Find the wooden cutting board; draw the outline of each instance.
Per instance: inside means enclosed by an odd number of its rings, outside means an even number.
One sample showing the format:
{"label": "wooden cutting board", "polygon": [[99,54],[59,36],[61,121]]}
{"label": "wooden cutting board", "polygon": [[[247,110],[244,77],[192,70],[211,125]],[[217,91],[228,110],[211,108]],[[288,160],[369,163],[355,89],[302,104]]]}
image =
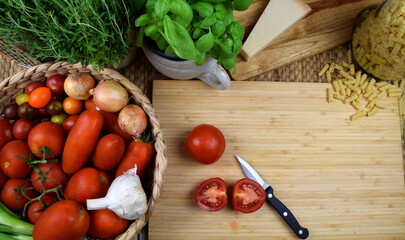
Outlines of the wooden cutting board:
{"label": "wooden cutting board", "polygon": [[[326,100],[326,88],[330,84],[273,82],[233,82],[231,87],[225,91],[215,90],[200,81],[154,81],[153,103],[160,121],[167,149],[168,164],[161,196],[149,224],[149,239],[203,240],[210,239],[298,239],[272,207],[266,204],[255,213],[245,214],[235,211],[230,204],[220,212],[207,212],[196,207],[193,196],[195,188],[203,181],[212,177],[222,177],[230,187],[244,175],[233,154],[238,154],[247,160],[275,190],[275,195],[286,204],[302,225],[310,230],[310,239],[328,240],[351,239],[361,240],[405,239],[405,192],[400,127],[396,99],[385,99],[386,109],[369,118],[364,118],[351,122],[347,120],[354,112],[352,107],[336,101],[328,104]],[[225,153],[219,161],[211,165],[197,163],[188,158],[184,149],[184,141],[190,130],[201,123],[213,124],[223,131],[227,142]]]}
{"label": "wooden cutting board", "polygon": [[[234,80],[244,80],[302,59],[320,53],[338,46],[350,40],[355,17],[363,9],[376,6],[383,2],[383,0],[304,0],[312,9],[311,13],[295,25],[290,28],[277,38],[271,45],[247,62],[242,57],[238,56],[236,66],[236,73],[231,75]],[[270,0],[254,0],[253,4],[245,11],[240,12],[234,11],[236,21],[237,19],[246,28],[245,37],[247,37],[267,5]]]}

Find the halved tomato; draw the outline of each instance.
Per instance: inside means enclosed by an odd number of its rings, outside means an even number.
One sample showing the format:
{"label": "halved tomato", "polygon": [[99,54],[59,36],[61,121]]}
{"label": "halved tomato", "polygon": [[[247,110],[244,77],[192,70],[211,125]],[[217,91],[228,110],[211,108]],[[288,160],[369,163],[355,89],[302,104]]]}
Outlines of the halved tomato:
{"label": "halved tomato", "polygon": [[228,198],[226,192],[227,187],[226,186],[226,182],[222,179],[217,177],[215,178],[211,178],[206,180],[202,183],[199,186],[196,190],[194,195],[196,203],[201,209],[209,211],[218,211],[224,208],[227,204]]}
{"label": "halved tomato", "polygon": [[249,213],[254,212],[261,208],[265,201],[266,197],[266,193],[262,187],[255,181],[247,178],[239,179],[235,184],[233,188],[232,199],[233,207],[237,210],[244,213]]}

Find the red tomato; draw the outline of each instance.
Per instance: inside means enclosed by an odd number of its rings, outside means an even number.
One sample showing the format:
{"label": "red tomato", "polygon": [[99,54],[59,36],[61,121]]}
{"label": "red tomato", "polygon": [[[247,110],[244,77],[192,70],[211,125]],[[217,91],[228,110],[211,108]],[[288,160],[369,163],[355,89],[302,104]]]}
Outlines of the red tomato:
{"label": "red tomato", "polygon": [[122,159],[117,169],[115,177],[122,175],[126,171],[135,167],[135,163],[137,166],[137,174],[141,177],[143,176],[146,169],[149,164],[153,158],[155,153],[154,146],[150,143],[139,141],[132,141],[128,146]]}
{"label": "red tomato", "polygon": [[266,198],[266,193],[264,190],[257,182],[247,178],[244,178],[237,181],[233,187],[232,198],[233,207],[237,210],[244,213],[249,213],[254,212],[261,208]]}
{"label": "red tomato", "polygon": [[94,168],[83,168],[72,175],[67,184],[64,192],[65,199],[70,199],[75,201],[79,203],[84,206],[86,206],[86,200],[91,199],[103,197],[106,195],[108,189],[112,182],[111,177],[106,173],[102,171],[98,170]]}
{"label": "red tomato", "polygon": [[[66,134],[62,126],[52,122],[47,121],[38,124],[31,130],[28,136],[28,144],[30,149],[36,157],[43,158],[43,152],[37,152],[45,147],[48,148],[52,153],[55,158],[61,155],[63,150],[66,138]],[[46,159],[51,159],[52,157],[49,153],[46,157]]]}
{"label": "red tomato", "polygon": [[32,121],[21,119],[19,119],[14,123],[13,128],[13,134],[16,139],[23,140],[27,140],[28,136],[28,135],[31,130],[35,125]]}
{"label": "red tomato", "polygon": [[221,157],[225,150],[226,142],[224,136],[220,130],[214,126],[207,124],[202,124],[195,127],[189,134],[186,140],[186,150],[189,156],[194,160],[201,163],[206,164],[211,164],[217,161]]}
{"label": "red tomato", "polygon": [[29,204],[28,211],[27,209],[28,220],[33,224],[37,223],[36,222],[46,209],[53,204],[58,201],[58,199],[56,195],[51,194],[47,194],[40,199],[43,201],[37,200],[36,200]]}
{"label": "red tomato", "polygon": [[[63,189],[67,183],[69,176],[65,173],[63,171],[61,164],[58,162],[47,162],[49,163],[39,164],[35,165],[38,167],[40,171],[46,175],[47,179],[43,179],[42,182],[43,186],[45,189],[49,189],[54,188],[60,185]],[[34,170],[31,173],[31,177],[33,186],[35,190],[42,193],[44,191],[41,186],[41,183],[40,174]]]}
{"label": "red tomato", "polygon": [[65,130],[66,132],[70,132],[77,120],[79,116],[80,115],[72,115],[68,117],[63,121],[62,126]]}
{"label": "red tomato", "polygon": [[0,120],[0,151],[4,145],[14,139],[13,132],[13,126],[6,120]]}
{"label": "red tomato", "polygon": [[21,210],[23,209],[25,204],[28,203],[29,199],[28,199],[19,192],[15,192],[15,189],[24,189],[25,193],[29,198],[33,198],[37,196],[37,192],[36,191],[32,189],[32,185],[31,184],[28,180],[20,178],[10,178],[5,184],[1,192],[1,200],[9,209],[14,210]]}
{"label": "red tomato", "polygon": [[103,209],[99,210],[89,211],[90,217],[90,225],[87,234],[94,238],[100,238],[105,239],[114,238],[125,231],[128,227],[129,221],[118,216],[112,211],[108,209]]}
{"label": "red tomato", "polygon": [[72,115],[79,114],[81,111],[83,107],[83,104],[81,100],[78,100],[70,97],[66,97],[63,101],[63,109],[67,114]]}
{"label": "red tomato", "polygon": [[96,107],[92,97],[85,101],[85,109],[90,110],[96,110],[102,113],[104,120],[103,127],[107,132],[114,133],[119,135],[123,138],[126,143],[128,143],[133,140],[133,137],[129,134],[125,132],[119,127],[118,122],[118,113],[107,112],[103,111]]}
{"label": "red tomato", "polygon": [[47,78],[46,82],[46,86],[51,90],[54,95],[60,95],[64,93],[64,82],[66,78],[65,76],[59,74],[55,74]]}
{"label": "red tomato", "polygon": [[28,146],[26,142],[21,140],[13,140],[5,145],[2,149],[0,153],[0,167],[4,173],[8,176],[12,178],[23,178],[29,174],[31,170],[27,162],[19,157],[25,158],[26,159],[30,159],[30,151]]}
{"label": "red tomato", "polygon": [[35,81],[28,83],[25,87],[25,94],[26,92],[29,96],[31,92],[36,89],[40,87],[44,87],[45,85],[45,83],[40,81]]}
{"label": "red tomato", "polygon": [[1,190],[9,178],[0,168],[0,188]]}
{"label": "red tomato", "polygon": [[123,139],[118,135],[113,133],[104,136],[98,141],[92,156],[92,161],[95,167],[101,170],[105,171],[113,169],[120,161],[124,153],[125,149],[125,143]]}
{"label": "red tomato", "polygon": [[76,202],[71,200],[63,200],[58,202],[57,202],[44,211],[41,217],[39,218],[34,226],[33,233],[33,239],[38,240],[80,240],[85,234],[89,228],[90,220],[89,214],[85,208]]}
{"label": "red tomato", "polygon": [[228,198],[226,192],[227,188],[226,183],[223,179],[217,177],[215,178],[211,178],[206,180],[199,185],[196,190],[194,195],[196,203],[197,203],[198,207],[204,210],[211,211],[218,211],[224,208],[227,204]]}
{"label": "red tomato", "polygon": [[83,166],[90,156],[97,142],[102,128],[103,122],[103,118],[102,114],[94,110],[87,110],[80,114],[80,115],[69,134],[67,138],[65,146],[63,151],[62,162],[62,166],[65,173],[71,174],[79,170]]}
{"label": "red tomato", "polygon": [[52,94],[50,89],[46,87],[41,87],[34,89],[31,93],[29,97],[29,103],[32,107],[37,108],[42,108],[44,107],[48,104],[51,99]]}

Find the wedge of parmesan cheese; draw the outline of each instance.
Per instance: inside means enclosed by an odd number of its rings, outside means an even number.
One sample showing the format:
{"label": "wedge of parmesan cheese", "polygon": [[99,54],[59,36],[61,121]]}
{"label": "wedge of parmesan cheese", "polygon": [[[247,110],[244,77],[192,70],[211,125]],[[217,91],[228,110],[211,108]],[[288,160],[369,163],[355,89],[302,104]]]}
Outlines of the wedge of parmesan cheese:
{"label": "wedge of parmesan cheese", "polygon": [[291,26],[306,16],[312,9],[302,0],[270,0],[264,11],[243,45],[241,53],[242,57],[247,61],[256,54],[268,46],[277,37]]}

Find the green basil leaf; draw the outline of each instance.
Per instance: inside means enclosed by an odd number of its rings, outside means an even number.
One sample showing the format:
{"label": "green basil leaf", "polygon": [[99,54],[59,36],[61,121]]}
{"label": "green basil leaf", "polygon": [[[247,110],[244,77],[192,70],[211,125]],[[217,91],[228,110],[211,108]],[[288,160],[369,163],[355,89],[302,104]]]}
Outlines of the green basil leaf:
{"label": "green basil leaf", "polygon": [[195,28],[192,34],[192,38],[194,39],[198,39],[200,37],[204,34],[204,32],[201,28],[197,27],[198,28]]}
{"label": "green basil leaf", "polygon": [[214,24],[216,24],[214,23],[218,21],[217,20],[214,16],[210,16],[205,18],[204,17],[203,21],[200,22],[199,27],[203,29],[208,29]]}
{"label": "green basil leaf", "polygon": [[149,11],[153,12],[155,8],[155,0],[147,0],[146,5],[145,3],[145,8]]}
{"label": "green basil leaf", "polygon": [[210,32],[200,37],[196,42],[196,48],[202,53],[204,53],[210,50],[213,46],[215,42],[215,38],[212,32]]}
{"label": "green basil leaf", "polygon": [[138,27],[144,26],[150,23],[151,23],[152,19],[153,18],[149,15],[151,14],[144,14],[140,16],[135,20],[135,26]]}
{"label": "green basil leaf", "polygon": [[216,37],[220,37],[221,36],[225,33],[226,29],[226,27],[223,21],[216,21],[212,27],[211,28],[212,32]]}
{"label": "green basil leaf", "polygon": [[245,30],[243,26],[238,21],[234,21],[228,26],[227,31],[231,34],[233,38],[239,39],[243,39]]}
{"label": "green basil leaf", "polygon": [[236,55],[238,55],[240,52],[242,48],[243,44],[241,39],[233,39],[233,53]]}
{"label": "green basil leaf", "polygon": [[154,8],[155,14],[159,19],[163,19],[167,14],[171,8],[171,3],[173,3],[169,0],[155,0],[155,3]]}
{"label": "green basil leaf", "polygon": [[139,47],[142,46],[144,35],[144,27],[140,27],[142,28],[139,28],[138,33],[136,35],[135,45]]}
{"label": "green basil leaf", "polygon": [[230,57],[234,56],[233,49],[233,40],[229,38],[224,38],[226,39],[217,39],[215,42],[215,48],[219,55],[223,57]]}
{"label": "green basil leaf", "polygon": [[172,47],[170,46],[169,46],[165,49],[164,53],[168,56],[176,56],[176,54]]}
{"label": "green basil leaf", "polygon": [[223,57],[221,56],[219,57],[217,62],[221,65],[226,69],[231,70],[229,69],[233,69],[233,73],[235,73],[235,66],[236,60],[236,56],[227,57]]}
{"label": "green basil leaf", "polygon": [[193,41],[187,29],[175,21],[171,20],[169,16],[165,16],[163,24],[164,28],[164,34],[166,39],[169,44],[173,49],[177,56],[183,59],[195,60],[197,55],[195,46]]}
{"label": "green basil leaf", "polygon": [[201,66],[205,63],[207,55],[205,54],[207,53],[203,53],[199,55],[198,56],[195,62],[197,66]]}
{"label": "green basil leaf", "polygon": [[159,49],[162,50],[166,49],[168,45],[167,41],[165,39],[161,34],[160,36],[156,41],[156,43]]}
{"label": "green basil leaf", "polygon": [[214,8],[212,4],[207,2],[196,2],[191,4],[192,9],[196,10],[201,17],[205,18],[213,15],[214,11]]}
{"label": "green basil leaf", "polygon": [[184,0],[172,0],[171,9],[170,11],[173,13],[171,17],[175,21],[186,27],[187,26],[190,24],[193,18],[193,11],[190,5]]}
{"label": "green basil leaf", "polygon": [[154,34],[158,31],[158,27],[155,25],[148,25],[150,26],[146,27],[144,31],[145,35],[149,37]]}

